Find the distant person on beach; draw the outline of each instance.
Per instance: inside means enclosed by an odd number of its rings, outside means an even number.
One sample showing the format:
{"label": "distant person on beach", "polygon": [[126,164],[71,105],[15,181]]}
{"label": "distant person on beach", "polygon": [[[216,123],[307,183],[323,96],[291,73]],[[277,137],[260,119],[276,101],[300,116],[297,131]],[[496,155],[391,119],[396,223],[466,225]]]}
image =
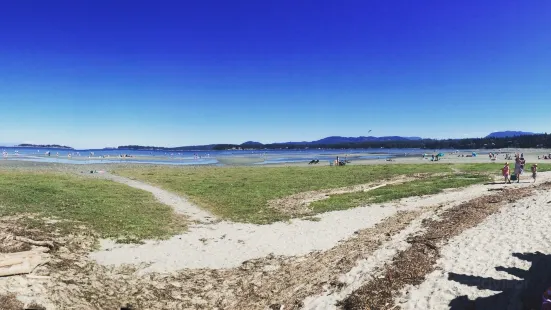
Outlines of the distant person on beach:
{"label": "distant person on beach", "polygon": [[505,179],[505,183],[511,183],[510,178],[510,169],[509,164],[510,163],[506,162],[504,167],[502,169],[502,173]]}
{"label": "distant person on beach", "polygon": [[517,155],[515,159],[515,172],[517,183],[520,183],[520,177],[523,172],[523,167],[522,163],[521,158]]}
{"label": "distant person on beach", "polygon": [[534,183],[536,182],[537,172],[537,164],[533,164],[531,167],[532,177],[534,181]]}
{"label": "distant person on beach", "polygon": [[521,159],[520,157],[521,163],[521,169],[523,173],[524,171],[526,162],[524,158],[523,154],[521,154]]}

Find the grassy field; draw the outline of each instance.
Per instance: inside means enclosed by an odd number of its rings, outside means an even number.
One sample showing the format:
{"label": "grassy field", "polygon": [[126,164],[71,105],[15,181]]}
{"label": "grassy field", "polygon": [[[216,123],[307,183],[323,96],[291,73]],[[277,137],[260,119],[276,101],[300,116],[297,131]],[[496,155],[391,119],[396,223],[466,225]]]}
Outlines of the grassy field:
{"label": "grassy field", "polygon": [[[266,206],[269,200],[286,197],[293,194],[308,191],[335,188],[380,181],[402,175],[410,175],[418,173],[452,173],[457,165],[447,164],[393,164],[391,165],[372,165],[333,167],[326,166],[318,167],[149,167],[121,169],[116,169],[113,173],[151,183],[166,189],[187,197],[195,203],[222,218],[241,222],[268,223],[289,218]],[[481,170],[499,172],[498,165],[494,164]],[[454,182],[459,186],[462,182]]]}
{"label": "grassy field", "polygon": [[185,219],[174,214],[171,208],[156,201],[150,193],[135,189],[122,184],[104,180],[81,177],[76,175],[62,173],[27,171],[1,171],[0,176],[0,216],[11,215],[22,213],[34,213],[42,217],[69,220],[58,223],[61,228],[76,227],[76,222],[84,224],[92,228],[102,236],[117,239],[137,240],[147,238],[163,238],[185,230]]}
{"label": "grassy field", "polygon": [[347,209],[370,203],[382,203],[390,201],[409,197],[436,194],[441,192],[445,189],[465,187],[471,185],[487,182],[491,180],[490,176],[483,174],[453,174],[445,176],[431,177],[414,181],[382,187],[370,191],[341,194],[332,196],[328,199],[315,202],[310,205],[315,213],[320,213],[329,211]]}

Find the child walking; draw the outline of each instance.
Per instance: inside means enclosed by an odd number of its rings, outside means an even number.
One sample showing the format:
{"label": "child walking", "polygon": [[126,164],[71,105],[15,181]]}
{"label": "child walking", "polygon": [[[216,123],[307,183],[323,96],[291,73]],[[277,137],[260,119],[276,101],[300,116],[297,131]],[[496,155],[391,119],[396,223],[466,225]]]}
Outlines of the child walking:
{"label": "child walking", "polygon": [[509,164],[510,163],[506,162],[504,167],[502,169],[502,173],[505,179],[505,183],[511,183],[510,178],[510,171]]}
{"label": "child walking", "polygon": [[537,164],[533,164],[531,168],[532,173],[532,177],[534,181],[534,183],[536,182],[537,172]]}

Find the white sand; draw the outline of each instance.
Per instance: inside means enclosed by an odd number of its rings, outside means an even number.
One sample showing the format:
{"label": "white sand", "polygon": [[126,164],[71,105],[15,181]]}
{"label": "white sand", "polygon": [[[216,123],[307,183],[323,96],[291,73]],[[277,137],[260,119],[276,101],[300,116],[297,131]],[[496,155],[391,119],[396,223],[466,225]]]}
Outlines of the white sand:
{"label": "white sand", "polygon": [[103,240],[101,243],[102,251],[91,253],[91,257],[101,264],[111,265],[150,263],[153,264],[143,272],[167,272],[187,268],[229,268],[238,266],[246,260],[264,257],[270,254],[292,256],[303,255],[316,250],[327,250],[333,247],[340,241],[352,237],[355,231],[371,227],[400,210],[410,210],[416,208],[468,200],[488,193],[488,186],[476,185],[463,190],[452,190],[431,196],[407,198],[395,203],[388,203],[381,205],[372,205],[341,211],[330,212],[318,215],[319,221],[300,220],[296,219],[286,223],[280,222],[268,225],[259,225],[225,222],[192,226],[189,232],[175,236],[165,241],[147,241],[142,245],[117,244],[109,240]]}
{"label": "white sand", "polygon": [[[371,227],[400,210],[411,210],[423,207],[443,205],[445,209],[480,196],[495,193],[487,190],[492,188],[533,186],[526,175],[524,183],[508,185],[501,184],[472,186],[464,189],[450,190],[431,196],[407,198],[395,203],[366,206],[348,210],[331,212],[319,215],[320,221],[293,220],[289,223],[276,223],[269,225],[258,225],[224,222],[192,226],[189,232],[164,241],[148,241],[143,245],[120,245],[108,240],[102,240],[102,250],[91,254],[92,258],[101,264],[112,265],[151,263],[143,272],[169,272],[187,268],[229,268],[238,266],[246,260],[264,257],[270,254],[292,256],[303,255],[316,250],[326,250],[333,247],[340,241],[354,236],[355,231]],[[451,271],[462,274],[469,274],[500,279],[513,278],[506,273],[494,271],[497,266],[528,268],[527,264],[510,255],[515,252],[545,252],[551,244],[551,235],[547,236],[551,215],[546,209],[551,207],[547,202],[551,200],[551,193],[540,193],[539,195],[522,200],[504,208],[502,212],[490,217],[479,226],[465,232],[452,240],[443,249],[437,270],[428,276],[427,281],[418,287],[408,287],[398,301],[404,309],[447,309],[450,301],[454,298],[465,294],[472,298],[491,295],[491,291],[483,291],[447,280],[447,274]],[[345,285],[337,291],[327,290],[319,295],[304,299],[305,309],[336,309],[335,304],[373,277],[379,276],[383,266],[399,251],[408,248],[406,238],[422,229],[419,221],[435,213],[426,212],[399,234],[381,246],[372,256],[357,262],[356,266],[340,278]],[[551,173],[539,173],[540,182],[551,180]]]}
{"label": "white sand", "polygon": [[[508,267],[515,267],[525,270],[530,268],[531,263],[514,257],[513,253],[535,252],[539,251],[545,254],[551,254],[551,209],[551,191],[540,191],[537,195],[529,197],[505,207],[498,213],[491,216],[478,226],[471,229],[452,239],[441,251],[442,257],[437,264],[437,270],[429,274],[425,282],[416,287],[409,287],[404,290],[398,301],[402,309],[450,309],[449,303],[458,296],[467,295],[471,300],[481,297],[485,297],[500,293],[500,289],[505,289],[504,284],[490,280],[474,279],[476,284],[486,281],[498,291],[479,289],[475,286],[468,286],[452,280],[448,280],[448,273],[454,273],[496,279],[519,279],[506,272],[496,270],[497,266]],[[510,304],[491,305],[499,309],[517,309],[516,293],[508,290],[505,302]],[[549,179],[548,173],[545,179]]]}
{"label": "white sand", "polygon": [[337,309],[336,304],[361,287],[362,284],[372,279],[382,267],[396,255],[398,251],[407,249],[409,245],[406,241],[408,237],[420,231],[422,227],[421,220],[430,216],[433,212],[426,212],[419,218],[414,221],[398,234],[392,238],[392,240],[384,244],[368,258],[357,262],[355,267],[351,269],[348,273],[341,275],[340,280],[345,286],[341,289],[336,291],[326,288],[322,294],[315,296],[310,296],[303,301],[303,309]]}
{"label": "white sand", "polygon": [[[355,267],[348,272],[340,277],[341,282],[346,285],[338,291],[327,290],[321,294],[316,296],[310,296],[304,300],[304,309],[337,309],[336,303],[344,299],[355,290],[361,287],[361,285],[377,276],[381,276],[380,271],[383,270],[385,263],[389,263],[397,252],[407,249],[410,245],[406,242],[407,238],[421,231],[421,221],[427,217],[435,216],[434,212],[425,212],[391,240],[380,247],[373,255],[366,259],[357,262]],[[447,204],[438,212],[441,212],[464,202],[483,195],[484,193],[479,192],[479,186],[474,186],[460,191],[454,191],[454,194],[459,196],[455,202]],[[461,252],[466,247],[465,243],[459,245],[456,249],[460,255],[453,255],[448,262],[449,266],[453,266],[458,259],[467,264],[473,261],[469,256]],[[401,309],[448,309],[440,304],[432,308],[425,303],[415,303],[410,308],[404,307]],[[429,288],[417,293],[421,296],[428,298],[433,297],[431,289],[435,289],[431,285],[440,287],[441,283],[431,283]],[[551,179],[551,173],[544,173],[539,175],[540,181],[547,181]],[[518,187],[528,187],[533,185],[529,183],[521,183],[512,185]],[[497,188],[505,186],[498,184],[496,185],[484,186],[486,193],[488,188]],[[550,201],[551,197],[544,196],[540,201]],[[477,248],[468,254],[476,255]],[[492,233],[491,230],[484,235],[488,238],[488,233]],[[490,250],[487,258],[491,258],[491,252]],[[514,247],[514,243],[509,245],[510,248]],[[531,234],[524,231],[525,236]],[[436,272],[440,277],[443,274]],[[470,238],[465,241],[470,243]],[[533,200],[533,198],[529,198],[527,201]],[[546,206],[551,208],[551,204]],[[410,288],[403,291],[407,292]],[[442,289],[447,293],[446,289]]]}
{"label": "white sand", "polygon": [[[26,305],[35,302],[49,309],[56,309],[54,305],[49,302],[47,297],[48,293],[47,286],[51,284],[49,279],[44,280],[40,279],[32,279],[24,275],[15,275],[17,276],[0,277],[0,294],[15,293],[18,300],[22,302]],[[3,309],[1,304],[0,309]]]}

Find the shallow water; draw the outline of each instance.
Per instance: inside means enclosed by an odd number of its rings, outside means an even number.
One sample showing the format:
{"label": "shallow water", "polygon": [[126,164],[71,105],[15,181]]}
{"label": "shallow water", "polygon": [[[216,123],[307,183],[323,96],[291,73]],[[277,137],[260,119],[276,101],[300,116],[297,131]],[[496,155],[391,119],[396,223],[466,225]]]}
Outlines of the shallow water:
{"label": "shallow water", "polygon": [[[67,150],[63,149],[7,147],[0,149],[7,154],[3,159],[11,160],[52,163],[73,164],[98,164],[121,163],[176,165],[213,165],[220,166],[224,164],[216,159],[221,157],[238,158],[253,158],[262,160],[251,165],[263,165],[285,163],[296,163],[307,162],[316,159],[323,163],[328,163],[338,157],[352,161],[357,160],[372,160],[404,156],[421,155],[425,153],[433,154],[424,149],[352,149],[334,150],[318,149],[296,150],[257,150],[195,151],[174,152],[158,151],[114,150]],[[437,152],[449,153],[454,150],[437,150]],[[45,155],[50,151],[50,156]]]}

